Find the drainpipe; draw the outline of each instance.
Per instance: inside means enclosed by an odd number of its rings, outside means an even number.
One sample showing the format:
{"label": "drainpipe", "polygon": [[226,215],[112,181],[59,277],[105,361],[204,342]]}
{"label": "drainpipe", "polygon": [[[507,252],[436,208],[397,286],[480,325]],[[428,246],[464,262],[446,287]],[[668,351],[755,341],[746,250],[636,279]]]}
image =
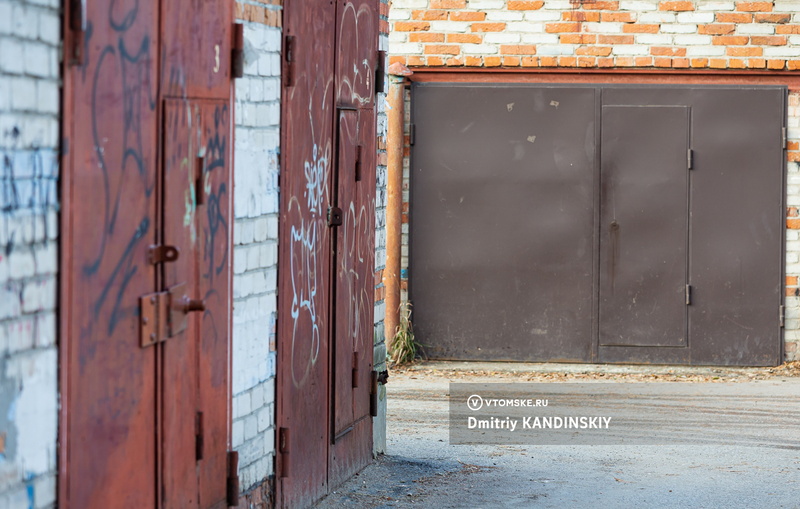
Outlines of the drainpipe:
{"label": "drainpipe", "polygon": [[413,73],[404,65],[396,61],[388,67],[389,89],[387,97],[387,120],[388,124],[387,141],[387,190],[386,213],[386,262],[383,274],[383,282],[385,289],[385,311],[384,328],[387,351],[391,351],[391,345],[399,323],[400,299],[400,277],[402,210],[402,190],[404,147],[404,107],[405,77]]}

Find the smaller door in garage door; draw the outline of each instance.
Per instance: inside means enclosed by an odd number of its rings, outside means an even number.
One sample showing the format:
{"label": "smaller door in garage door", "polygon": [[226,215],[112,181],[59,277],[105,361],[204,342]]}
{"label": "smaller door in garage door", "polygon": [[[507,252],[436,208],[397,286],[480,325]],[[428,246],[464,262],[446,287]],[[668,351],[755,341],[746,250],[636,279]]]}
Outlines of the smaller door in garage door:
{"label": "smaller door in garage door", "polygon": [[689,108],[684,106],[604,106],[602,116],[601,157],[599,339],[602,346],[630,346],[681,347],[687,345],[687,286],[688,170]]}

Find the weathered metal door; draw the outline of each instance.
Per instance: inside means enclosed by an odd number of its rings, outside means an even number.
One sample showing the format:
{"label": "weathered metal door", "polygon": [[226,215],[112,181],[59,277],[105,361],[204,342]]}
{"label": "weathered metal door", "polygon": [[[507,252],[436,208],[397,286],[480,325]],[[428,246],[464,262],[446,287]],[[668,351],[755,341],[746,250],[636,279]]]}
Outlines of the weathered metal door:
{"label": "weathered metal door", "polygon": [[230,318],[230,225],[231,51],[232,3],[226,0],[198,3],[187,0],[166,2],[148,1],[90,1],[84,12],[67,2],[65,39],[64,248],[62,260],[62,353],[63,393],[60,506],[77,508],[220,507],[225,506],[228,433],[228,362]]}
{"label": "weathered metal door", "polygon": [[689,109],[683,106],[604,106],[602,110],[600,222],[599,345],[650,346],[687,346],[687,313],[688,171]]}
{"label": "weathered metal door", "polygon": [[277,503],[283,507],[305,507],[324,496],[328,490],[364,466],[372,458],[372,423],[370,417],[373,345],[374,202],[376,155],[375,78],[378,21],[377,1],[342,1],[317,3],[289,1],[284,5],[284,98],[282,120],[282,148],[280,248],[282,269],[279,273],[278,372],[278,402]]}

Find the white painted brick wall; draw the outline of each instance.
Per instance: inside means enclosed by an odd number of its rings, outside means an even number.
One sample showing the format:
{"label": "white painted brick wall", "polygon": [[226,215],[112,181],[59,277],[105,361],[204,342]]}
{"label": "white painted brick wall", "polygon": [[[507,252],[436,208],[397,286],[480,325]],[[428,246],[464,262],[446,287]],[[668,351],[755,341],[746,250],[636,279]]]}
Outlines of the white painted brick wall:
{"label": "white painted brick wall", "polygon": [[56,289],[58,221],[58,170],[60,13],[58,0],[0,0],[0,432],[4,445],[0,451],[0,508],[54,508],[56,493],[57,411]]}
{"label": "white painted brick wall", "polygon": [[236,118],[234,166],[234,216],[233,348],[232,392],[233,402],[232,445],[239,453],[239,474],[242,491],[262,482],[273,473],[274,447],[276,353],[275,348],[275,329],[277,298],[278,230],[279,196],[278,192],[280,127],[280,69],[281,29],[245,21],[245,77],[236,80]]}

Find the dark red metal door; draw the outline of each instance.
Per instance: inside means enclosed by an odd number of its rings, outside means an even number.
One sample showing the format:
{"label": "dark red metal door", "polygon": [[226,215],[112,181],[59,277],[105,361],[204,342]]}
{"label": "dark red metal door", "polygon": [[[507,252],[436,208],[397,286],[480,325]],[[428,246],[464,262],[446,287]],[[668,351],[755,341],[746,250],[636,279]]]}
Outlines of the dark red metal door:
{"label": "dark red metal door", "polygon": [[[88,2],[85,23],[67,24],[64,104],[65,110],[63,299],[64,335],[62,351],[63,392],[60,506],[77,508],[220,507],[225,503],[228,424],[229,273],[230,215],[230,68],[232,5],[228,0],[162,2],[152,1]],[[67,7],[66,20],[81,18]]]}
{"label": "dark red metal door", "polygon": [[599,345],[683,347],[687,345],[687,312],[688,172],[689,109],[684,106],[605,106],[602,111],[601,150],[599,330]]}

